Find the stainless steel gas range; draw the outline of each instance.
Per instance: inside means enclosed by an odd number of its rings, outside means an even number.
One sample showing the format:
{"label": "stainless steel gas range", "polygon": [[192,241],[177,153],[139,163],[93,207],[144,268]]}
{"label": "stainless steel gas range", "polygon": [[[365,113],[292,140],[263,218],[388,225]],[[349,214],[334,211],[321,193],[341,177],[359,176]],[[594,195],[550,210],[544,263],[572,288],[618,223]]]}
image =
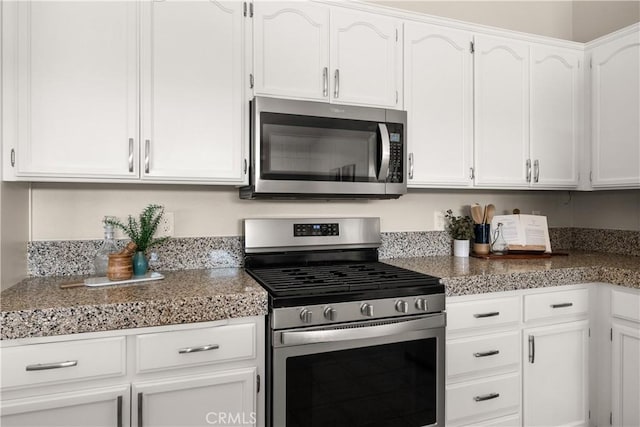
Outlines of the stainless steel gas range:
{"label": "stainless steel gas range", "polygon": [[267,426],[277,427],[384,426],[412,427],[425,426],[444,426],[445,289],[439,279],[379,262],[377,248],[381,245],[379,218],[300,218],[296,219],[245,219],[245,268],[269,293],[266,360]]}

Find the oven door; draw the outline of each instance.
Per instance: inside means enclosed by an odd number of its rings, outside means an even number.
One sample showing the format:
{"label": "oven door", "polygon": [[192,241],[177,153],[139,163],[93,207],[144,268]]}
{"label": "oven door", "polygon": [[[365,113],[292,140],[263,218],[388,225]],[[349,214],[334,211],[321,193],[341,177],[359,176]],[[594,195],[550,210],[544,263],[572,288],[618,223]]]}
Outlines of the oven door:
{"label": "oven door", "polygon": [[272,406],[272,426],[336,427],[377,426],[417,427],[422,426],[444,426],[444,396],[445,314],[439,314],[400,319],[339,325],[331,328],[311,328],[273,332]]}

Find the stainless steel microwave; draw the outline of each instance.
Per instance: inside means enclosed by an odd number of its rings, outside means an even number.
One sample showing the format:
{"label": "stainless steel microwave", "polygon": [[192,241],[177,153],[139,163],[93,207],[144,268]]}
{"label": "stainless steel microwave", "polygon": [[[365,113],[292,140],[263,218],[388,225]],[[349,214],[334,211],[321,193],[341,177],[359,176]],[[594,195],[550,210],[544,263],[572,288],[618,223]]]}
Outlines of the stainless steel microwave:
{"label": "stainless steel microwave", "polygon": [[314,198],[327,199],[350,198],[373,198],[378,199],[397,198],[407,191],[405,166],[407,157],[406,134],[406,112],[366,107],[340,105],[318,102],[288,100],[256,96],[250,103],[251,117],[251,164],[249,185],[240,188],[240,197],[245,199],[262,198]]}

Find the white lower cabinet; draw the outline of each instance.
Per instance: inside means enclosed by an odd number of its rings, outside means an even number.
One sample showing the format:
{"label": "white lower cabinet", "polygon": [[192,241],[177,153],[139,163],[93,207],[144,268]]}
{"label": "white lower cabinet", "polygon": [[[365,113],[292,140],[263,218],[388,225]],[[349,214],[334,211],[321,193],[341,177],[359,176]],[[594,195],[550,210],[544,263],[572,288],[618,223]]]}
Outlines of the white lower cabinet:
{"label": "white lower cabinet", "polygon": [[260,393],[259,384],[264,368],[264,318],[255,317],[189,325],[180,325],[87,334],[87,339],[65,336],[0,342],[2,371],[0,420],[1,426],[189,426],[232,425],[261,426],[264,422],[264,392]]}

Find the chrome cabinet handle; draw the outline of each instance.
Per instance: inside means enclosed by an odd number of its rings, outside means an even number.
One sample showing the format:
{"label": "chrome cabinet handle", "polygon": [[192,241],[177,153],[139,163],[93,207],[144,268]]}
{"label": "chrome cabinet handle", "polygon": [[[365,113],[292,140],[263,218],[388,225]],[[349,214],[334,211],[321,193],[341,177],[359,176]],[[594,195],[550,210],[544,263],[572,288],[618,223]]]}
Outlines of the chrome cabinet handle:
{"label": "chrome cabinet handle", "polygon": [[472,399],[477,402],[485,401],[497,398],[501,395],[498,393],[491,393],[489,394],[480,396],[476,396]]}
{"label": "chrome cabinet handle", "polygon": [[334,98],[338,98],[339,96],[339,69],[337,69],[335,70],[334,79]]}
{"label": "chrome cabinet handle", "polygon": [[474,357],[478,358],[482,357],[486,357],[499,354],[499,350],[490,350],[492,351],[483,352],[479,352],[473,353]]}
{"label": "chrome cabinet handle", "polygon": [[145,141],[145,161],[144,159],[145,165],[145,173],[149,174],[150,168],[150,140],[148,139],[146,140]]}
{"label": "chrome cabinet handle", "polygon": [[499,315],[501,313],[499,312],[490,312],[486,313],[482,313],[474,314],[473,317],[476,318],[481,318],[494,317]]}
{"label": "chrome cabinet handle", "polygon": [[328,95],[328,67],[324,67],[323,70],[323,97],[327,97]]}
{"label": "chrome cabinet handle", "polygon": [[529,361],[532,365],[533,364],[535,360],[535,340],[534,336],[530,335],[529,335],[528,339],[529,349]]}
{"label": "chrome cabinet handle", "polygon": [[191,347],[179,349],[178,352],[179,354],[183,354],[199,352],[206,351],[214,350],[219,348],[219,344],[208,344],[210,345],[205,345],[197,347]]}
{"label": "chrome cabinet handle", "polygon": [[540,161],[536,160],[534,162],[534,183],[538,183],[539,179],[539,162]]}
{"label": "chrome cabinet handle", "polygon": [[129,172],[133,172],[134,168],[134,140],[134,139],[130,137],[128,141],[129,145],[128,167]]}
{"label": "chrome cabinet handle", "polygon": [[528,159],[526,161],[526,180],[527,182],[531,182],[531,161],[532,160]]}
{"label": "chrome cabinet handle", "polygon": [[117,400],[117,427],[123,427],[123,397],[118,395]]}
{"label": "chrome cabinet handle", "polygon": [[473,167],[470,167],[470,172],[469,176],[470,180],[473,180],[475,178],[474,169]]}
{"label": "chrome cabinet handle", "polygon": [[55,369],[77,366],[78,362],[76,359],[71,361],[57,362],[41,364],[27,365],[26,367],[26,371],[35,371]]}
{"label": "chrome cabinet handle", "polygon": [[244,172],[242,173],[246,174],[248,169],[248,163],[246,158],[244,159],[243,168],[243,169]]}
{"label": "chrome cabinet handle", "polygon": [[389,170],[390,152],[390,141],[389,132],[385,123],[379,123],[378,125],[382,140],[381,149],[382,150],[380,167],[378,177],[377,176],[378,181],[382,181],[387,179]]}
{"label": "chrome cabinet handle", "polygon": [[11,160],[11,167],[15,167],[15,149],[12,148],[11,151],[11,156],[10,154]]}
{"label": "chrome cabinet handle", "polygon": [[138,415],[137,413],[138,422],[138,426],[136,427],[142,427],[143,425],[143,394],[144,393],[140,392],[138,394],[137,407]]}
{"label": "chrome cabinet handle", "polygon": [[413,153],[409,153],[409,179],[413,179],[414,175],[414,155]]}
{"label": "chrome cabinet handle", "polygon": [[573,306],[573,303],[569,302],[567,303],[551,304],[551,308],[555,309],[556,308],[562,308],[569,307]]}

